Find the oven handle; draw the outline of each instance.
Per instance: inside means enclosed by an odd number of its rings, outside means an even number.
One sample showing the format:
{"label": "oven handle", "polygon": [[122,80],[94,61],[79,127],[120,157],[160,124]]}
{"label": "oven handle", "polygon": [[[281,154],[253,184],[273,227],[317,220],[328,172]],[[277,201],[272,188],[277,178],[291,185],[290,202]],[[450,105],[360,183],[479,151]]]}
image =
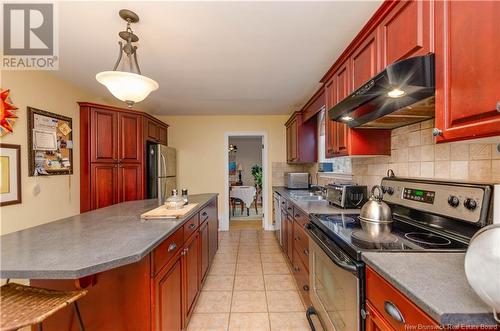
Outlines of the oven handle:
{"label": "oven handle", "polygon": [[[343,269],[353,273],[357,272],[357,265],[349,263],[347,263],[341,260],[334,254],[332,250],[322,243],[320,239],[311,231],[310,230],[310,226],[311,225],[307,224],[306,229],[315,242],[323,249],[334,263],[334,264]],[[328,254],[329,251],[330,254]]]}
{"label": "oven handle", "polygon": [[311,315],[318,315],[313,307],[308,307],[308,309],[306,311],[306,317],[308,321],[309,325],[311,329],[311,331],[316,331],[316,329],[313,321],[312,320]]}

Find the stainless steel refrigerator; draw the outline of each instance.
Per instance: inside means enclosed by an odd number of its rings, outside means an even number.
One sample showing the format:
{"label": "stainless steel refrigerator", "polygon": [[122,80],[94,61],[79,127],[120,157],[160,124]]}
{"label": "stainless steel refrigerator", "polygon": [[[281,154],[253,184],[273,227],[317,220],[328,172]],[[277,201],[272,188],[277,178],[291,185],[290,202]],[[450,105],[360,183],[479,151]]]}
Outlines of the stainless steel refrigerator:
{"label": "stainless steel refrigerator", "polygon": [[168,198],[171,194],[172,190],[177,188],[176,177],[176,149],[160,144],[147,144],[147,197],[151,199],[154,198],[158,198],[160,204],[164,203],[166,198]]}

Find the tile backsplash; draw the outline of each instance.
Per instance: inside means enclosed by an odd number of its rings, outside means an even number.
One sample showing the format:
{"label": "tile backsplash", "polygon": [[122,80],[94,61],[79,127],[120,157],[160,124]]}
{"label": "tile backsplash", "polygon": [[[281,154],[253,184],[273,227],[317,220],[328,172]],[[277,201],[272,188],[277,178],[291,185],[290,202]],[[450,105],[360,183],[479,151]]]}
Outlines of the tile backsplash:
{"label": "tile backsplash", "polygon": [[388,169],[393,169],[396,176],[422,178],[477,181],[500,182],[500,152],[496,149],[500,141],[500,137],[486,140],[471,140],[459,142],[436,144],[432,132],[434,121],[431,120],[392,130],[391,142],[391,156],[366,158],[352,158],[352,175],[355,182],[371,186],[380,183],[381,178],[385,176]]}

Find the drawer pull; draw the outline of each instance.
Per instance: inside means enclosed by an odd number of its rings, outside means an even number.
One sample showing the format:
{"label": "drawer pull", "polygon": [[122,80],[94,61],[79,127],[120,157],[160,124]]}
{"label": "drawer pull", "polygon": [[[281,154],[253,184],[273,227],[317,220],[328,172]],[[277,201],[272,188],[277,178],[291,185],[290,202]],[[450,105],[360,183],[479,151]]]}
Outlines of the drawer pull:
{"label": "drawer pull", "polygon": [[289,207],[286,209],[291,210],[292,210],[292,207]]}
{"label": "drawer pull", "polygon": [[191,229],[194,229],[196,226],[197,225],[193,223],[189,225],[190,230]]}
{"label": "drawer pull", "polygon": [[296,236],[298,237],[295,237],[295,240],[298,241],[300,240],[300,237]]}
{"label": "drawer pull", "polygon": [[202,216],[207,216],[208,215],[206,211],[202,213]]}
{"label": "drawer pull", "polygon": [[303,252],[306,256],[309,256],[309,252],[308,249],[304,249]]}
{"label": "drawer pull", "polygon": [[360,313],[362,318],[365,319],[370,315],[369,311],[365,310],[366,309],[361,309]]}
{"label": "drawer pull", "polygon": [[178,245],[174,242],[175,243],[171,243],[168,247],[167,251],[170,252],[176,250],[177,246]]}
{"label": "drawer pull", "polygon": [[444,135],[443,134],[442,130],[437,128],[433,128],[432,133],[434,137],[440,136]]}
{"label": "drawer pull", "polygon": [[304,285],[303,288],[304,291],[309,291],[309,286],[308,285]]}
{"label": "drawer pull", "polygon": [[294,270],[297,272],[301,271],[300,270],[300,268],[296,266],[295,265]]}
{"label": "drawer pull", "polygon": [[384,304],[384,308],[387,314],[395,320],[400,323],[401,323],[405,324],[405,320],[403,316],[399,310],[393,303],[389,301],[385,301]]}
{"label": "drawer pull", "polygon": [[296,214],[295,217],[298,218],[302,215],[299,214]]}
{"label": "drawer pull", "polygon": [[496,105],[496,108],[497,112],[500,112],[500,101],[498,101]]}

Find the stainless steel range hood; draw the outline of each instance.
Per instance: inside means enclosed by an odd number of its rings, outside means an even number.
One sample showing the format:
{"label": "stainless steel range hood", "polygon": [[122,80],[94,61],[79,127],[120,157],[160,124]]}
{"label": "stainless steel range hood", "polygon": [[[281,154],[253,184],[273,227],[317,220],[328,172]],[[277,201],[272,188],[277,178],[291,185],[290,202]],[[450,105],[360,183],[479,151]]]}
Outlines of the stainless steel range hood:
{"label": "stainless steel range hood", "polygon": [[381,129],[391,129],[423,121],[434,117],[435,111],[434,106],[435,80],[434,53],[423,56],[415,57],[400,61],[390,65],[339,103],[329,110],[329,119],[345,123],[352,128]]}

